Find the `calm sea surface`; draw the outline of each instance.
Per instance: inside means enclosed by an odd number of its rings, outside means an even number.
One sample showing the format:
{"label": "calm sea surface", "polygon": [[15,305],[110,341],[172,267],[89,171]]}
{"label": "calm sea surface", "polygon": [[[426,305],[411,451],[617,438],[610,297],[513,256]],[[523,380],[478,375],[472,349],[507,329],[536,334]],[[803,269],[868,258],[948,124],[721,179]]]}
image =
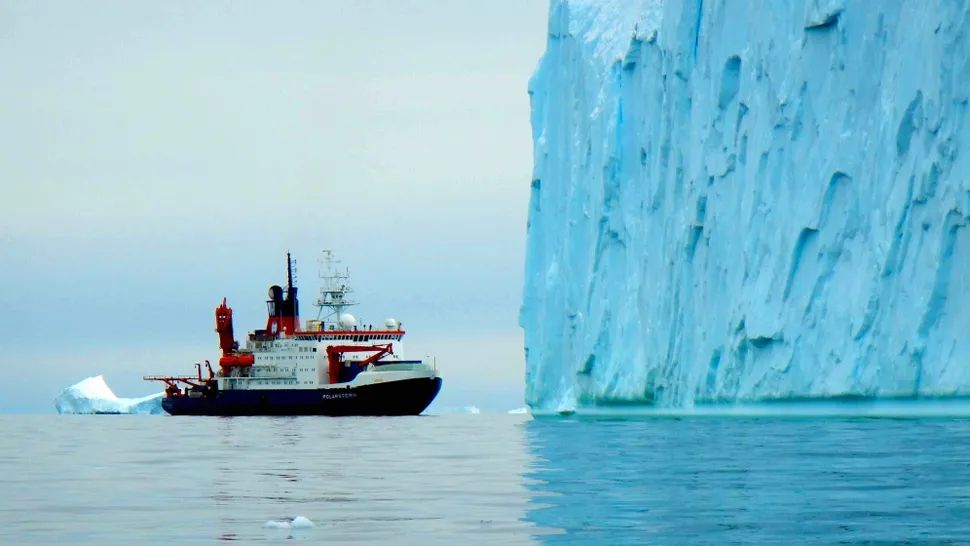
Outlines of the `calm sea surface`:
{"label": "calm sea surface", "polygon": [[[393,418],[187,418],[139,416],[51,416],[0,416],[0,544],[183,544],[221,541],[266,542],[425,544],[502,543],[701,544],[970,543],[970,419],[912,418],[908,419],[723,417],[557,418],[476,415]],[[267,528],[267,522],[285,522],[296,515],[310,518],[313,528]]]}

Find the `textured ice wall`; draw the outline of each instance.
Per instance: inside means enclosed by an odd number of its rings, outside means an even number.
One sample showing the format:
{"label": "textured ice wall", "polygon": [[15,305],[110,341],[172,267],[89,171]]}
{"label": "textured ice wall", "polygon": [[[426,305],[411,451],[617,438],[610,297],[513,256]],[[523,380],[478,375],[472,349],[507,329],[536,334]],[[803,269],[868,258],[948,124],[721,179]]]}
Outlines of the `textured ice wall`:
{"label": "textured ice wall", "polygon": [[567,409],[583,404],[637,401],[683,406],[703,401],[848,396],[938,396],[970,394],[970,148],[970,2],[938,0],[861,1],[817,0],[671,0],[551,1],[547,50],[530,84],[535,163],[530,208],[525,289],[521,318],[527,350],[527,403],[538,409]]}

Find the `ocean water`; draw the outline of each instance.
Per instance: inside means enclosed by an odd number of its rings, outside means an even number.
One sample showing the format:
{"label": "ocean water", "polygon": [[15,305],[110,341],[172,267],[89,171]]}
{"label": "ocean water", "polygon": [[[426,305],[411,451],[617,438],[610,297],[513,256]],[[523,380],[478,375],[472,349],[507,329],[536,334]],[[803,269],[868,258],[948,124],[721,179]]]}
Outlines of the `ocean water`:
{"label": "ocean water", "polygon": [[[527,543],[696,544],[970,543],[970,418],[905,418],[721,416],[549,417],[486,414],[392,418],[185,418],[146,416],[0,416],[0,544],[182,544],[236,541],[247,543],[523,544]],[[287,522],[297,515],[311,520],[314,527],[290,529]]]}

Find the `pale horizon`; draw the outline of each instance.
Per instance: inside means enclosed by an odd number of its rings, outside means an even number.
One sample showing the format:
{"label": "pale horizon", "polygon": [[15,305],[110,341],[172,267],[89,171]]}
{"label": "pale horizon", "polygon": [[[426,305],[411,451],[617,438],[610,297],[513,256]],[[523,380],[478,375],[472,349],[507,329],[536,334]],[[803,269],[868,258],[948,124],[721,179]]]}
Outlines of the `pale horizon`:
{"label": "pale horizon", "polygon": [[0,412],[54,412],[53,399],[62,388],[100,373],[119,397],[138,396],[162,390],[140,378],[153,373],[193,373],[193,362],[219,357],[212,312],[224,296],[234,308],[237,340],[265,323],[265,288],[282,281],[287,250],[298,259],[302,317],[314,318],[317,252],[332,248],[350,269],[360,305],[354,312],[373,324],[393,316],[406,324],[409,355],[434,354],[445,381],[435,409],[473,405],[492,412],[523,406],[524,359],[517,317],[521,298],[526,217],[532,164],[527,82],[545,46],[547,2],[430,3],[374,1],[350,4],[208,4],[0,3],[0,66],[6,81],[0,88],[0,180],[6,197],[0,205],[0,233],[3,348],[0,364],[9,377],[0,387]]}

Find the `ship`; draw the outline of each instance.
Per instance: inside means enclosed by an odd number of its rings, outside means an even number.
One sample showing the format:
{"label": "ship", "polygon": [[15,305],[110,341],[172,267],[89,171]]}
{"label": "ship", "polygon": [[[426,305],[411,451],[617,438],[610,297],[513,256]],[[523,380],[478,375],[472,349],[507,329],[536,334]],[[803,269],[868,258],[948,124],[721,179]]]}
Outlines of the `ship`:
{"label": "ship", "polygon": [[195,376],[145,376],[145,380],[162,382],[166,385],[161,407],[170,415],[199,415],[222,416],[263,415],[381,416],[421,414],[437,396],[442,384],[435,362],[404,359],[402,342],[405,332],[401,321],[389,318],[377,326],[360,324],[346,309],[354,304],[348,269],[340,270],[332,251],[323,251],[320,262],[321,284],[317,318],[301,324],[297,288],[294,284],[294,264],[289,252],[286,257],[286,288],[275,284],[268,289],[266,328],[249,332],[244,348],[234,339],[232,311],[225,297],[215,311],[215,326],[221,351],[216,370],[205,360],[206,376],[201,363],[195,363]]}

